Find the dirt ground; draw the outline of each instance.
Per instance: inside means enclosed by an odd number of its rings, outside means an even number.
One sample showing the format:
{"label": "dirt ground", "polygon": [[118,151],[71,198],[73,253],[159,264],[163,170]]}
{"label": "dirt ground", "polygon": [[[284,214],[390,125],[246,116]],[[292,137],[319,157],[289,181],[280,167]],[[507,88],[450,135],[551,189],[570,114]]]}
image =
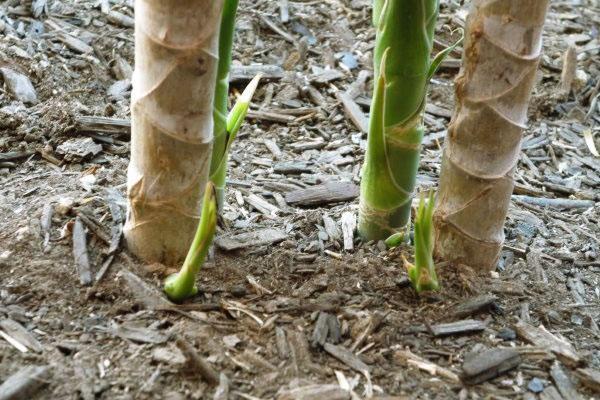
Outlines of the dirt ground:
{"label": "dirt ground", "polygon": [[[116,248],[126,204],[125,183],[129,149],[129,101],[133,60],[132,0],[6,0],[0,3],[0,70],[5,84],[0,90],[0,383],[27,366],[37,366],[39,386],[15,398],[66,399],[348,399],[373,397],[383,399],[551,399],[600,398],[600,174],[599,95],[600,83],[599,6],[596,0],[552,2],[544,37],[544,50],[506,228],[506,244],[495,272],[480,274],[462,266],[438,264],[442,290],[418,297],[408,285],[400,257],[408,248],[388,250],[380,243],[363,243],[349,236],[357,210],[358,199],[310,205],[288,201],[292,192],[329,182],[358,183],[366,136],[350,115],[341,93],[368,113],[373,34],[368,0],[289,1],[241,0],[233,69],[255,64],[271,66],[255,98],[255,106],[232,151],[226,207],[217,237],[274,229],[278,236],[273,242],[229,251],[219,245],[199,277],[200,294],[182,306],[166,305],[160,296],[161,282],[172,266],[141,264],[121,246]],[[458,70],[461,49],[456,49],[432,81],[425,118],[427,132],[418,179],[419,191],[437,186],[443,134],[453,107],[452,81]],[[436,50],[456,39],[450,32],[463,25],[468,6],[454,0],[441,1]],[[74,234],[79,241],[83,225],[94,283],[82,286],[73,256]],[[6,68],[29,80],[37,98],[15,95]],[[577,57],[570,92],[562,91],[564,59],[570,45]],[[477,383],[465,377],[470,365],[489,361],[493,374]],[[194,369],[189,353],[179,349],[184,341],[208,364],[208,372]],[[232,77],[232,98],[247,80]],[[491,361],[506,354],[511,359],[499,367]]]}

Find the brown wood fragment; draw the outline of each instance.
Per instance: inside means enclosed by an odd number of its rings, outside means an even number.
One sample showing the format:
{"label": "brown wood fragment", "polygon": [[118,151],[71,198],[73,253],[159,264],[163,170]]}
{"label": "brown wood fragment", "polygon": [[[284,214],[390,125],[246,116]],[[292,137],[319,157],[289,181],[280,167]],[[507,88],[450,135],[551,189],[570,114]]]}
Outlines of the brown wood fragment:
{"label": "brown wood fragment", "polygon": [[563,96],[568,96],[571,90],[572,86],[574,80],[576,75],[577,61],[577,52],[575,44],[571,44],[565,52],[563,56],[563,62],[560,82],[561,86],[560,91]]}
{"label": "brown wood fragment", "polygon": [[154,310],[167,309],[171,308],[175,309],[175,305],[170,302],[154,287],[149,285],[136,275],[127,270],[123,270],[119,273],[124,279],[129,288],[129,292],[132,293],[137,303],[143,306],[147,309]]}
{"label": "brown wood fragment", "polygon": [[513,349],[505,348],[498,348],[485,351],[475,355],[466,360],[463,365],[463,373],[462,378],[465,383],[472,384],[477,384],[501,375],[501,374],[518,366],[521,362],[521,358],[518,352]]}
{"label": "brown wood fragment", "polygon": [[557,360],[551,367],[550,374],[558,390],[565,400],[580,400],[581,398],[577,392],[571,380],[567,374],[563,369]]}
{"label": "brown wood fragment", "polygon": [[512,195],[511,197],[515,202],[533,205],[541,207],[546,207],[567,210],[582,210],[594,207],[595,203],[593,200],[576,200],[560,198],[547,198],[535,197],[520,195]]}
{"label": "brown wood fragment", "polygon": [[497,301],[497,297],[489,294],[485,294],[468,299],[455,307],[453,312],[454,317],[461,318],[477,314],[489,310],[492,305]]}
{"label": "brown wood fragment", "polygon": [[19,323],[11,319],[4,319],[0,321],[0,328],[8,335],[13,339],[25,346],[29,349],[40,354],[43,350],[43,348],[39,341],[24,327]]}
{"label": "brown wood fragment", "polygon": [[394,359],[395,359],[405,364],[414,366],[419,369],[425,371],[434,376],[441,376],[446,378],[453,382],[458,383],[460,380],[458,375],[446,368],[442,367],[419,356],[413,353],[409,350],[398,350],[394,352]]}
{"label": "brown wood fragment", "polygon": [[276,345],[278,352],[280,358],[284,360],[289,358],[289,348],[286,337],[285,330],[280,327],[275,327],[276,341]]}
{"label": "brown wood fragment", "polygon": [[247,118],[251,119],[262,120],[281,123],[286,124],[296,121],[296,117],[279,113],[266,111],[257,111],[249,110],[247,116]]}
{"label": "brown wood fragment", "polygon": [[581,368],[576,370],[577,376],[582,384],[595,392],[600,393],[600,371],[590,368]]}
{"label": "brown wood fragment", "polygon": [[578,365],[581,361],[581,357],[572,345],[572,344],[565,340],[554,335],[546,330],[541,324],[539,328],[520,321],[515,324],[515,330],[520,337],[534,345],[539,347],[546,348],[552,352],[564,363],[572,367]]}
{"label": "brown wood fragment", "polygon": [[340,345],[336,345],[329,343],[324,343],[323,347],[326,352],[346,365],[351,368],[357,371],[362,373],[370,371],[370,367],[367,365],[350,351],[346,348]]}
{"label": "brown wood fragment", "polygon": [[160,344],[166,342],[169,338],[169,336],[156,330],[137,326],[129,324],[124,324],[120,325],[116,323],[112,323],[106,330],[108,332],[123,339],[130,340],[139,343],[143,343]]}
{"label": "brown wood fragment", "polygon": [[357,197],[359,193],[359,189],[358,186],[351,182],[330,181],[323,184],[317,185],[303,189],[300,189],[293,191],[287,193],[285,199],[287,203],[300,206],[314,206],[351,200]]}
{"label": "brown wood fragment", "polygon": [[284,240],[287,238],[287,234],[280,230],[268,228],[258,230],[234,235],[230,235],[218,237],[215,241],[216,246],[226,251],[232,251],[252,247],[273,244]]}
{"label": "brown wood fragment", "polygon": [[220,376],[209,363],[200,356],[196,351],[193,346],[180,336],[176,337],[176,345],[182,352],[186,358],[189,365],[192,368],[200,374],[204,380],[210,384],[218,384],[220,381]]}
{"label": "brown wood fragment", "polygon": [[444,336],[460,334],[476,332],[484,330],[486,326],[482,321],[469,319],[471,320],[465,320],[448,323],[440,324],[435,325],[431,326],[431,331],[434,336]]}
{"label": "brown wood fragment", "polygon": [[280,66],[274,65],[248,65],[246,66],[232,65],[229,77],[230,83],[236,83],[249,81],[260,73],[262,75],[261,80],[263,81],[278,80],[284,77],[284,70]]}
{"label": "brown wood fragment", "polygon": [[72,233],[73,253],[75,263],[79,276],[80,283],[83,285],[88,285],[92,283],[92,276],[90,264],[87,249],[86,234],[81,219],[77,217],[74,224]]}
{"label": "brown wood fragment", "polygon": [[329,327],[328,322],[329,314],[321,311],[319,314],[313,330],[311,342],[312,347],[315,348],[322,346],[326,343],[327,338],[329,331]]}
{"label": "brown wood fragment", "polygon": [[326,385],[314,384],[316,385],[303,386],[281,392],[277,397],[277,400],[325,400],[323,399],[332,400],[351,400],[351,393],[337,385],[330,384]]}
{"label": "brown wood fragment", "polygon": [[368,119],[359,106],[350,95],[344,92],[337,92],[336,95],[342,104],[344,111],[346,115],[354,124],[360,131],[364,133],[368,133],[369,120]]}
{"label": "brown wood fragment", "polygon": [[0,400],[24,400],[29,399],[43,386],[49,382],[50,370],[49,366],[26,366],[6,379],[0,386]]}
{"label": "brown wood fragment", "polygon": [[335,69],[326,69],[312,75],[308,78],[310,83],[315,84],[326,84],[332,81],[343,78],[344,74],[340,71]]}
{"label": "brown wood fragment", "polygon": [[563,400],[562,396],[560,394],[556,389],[554,386],[550,385],[551,386],[546,387],[542,393],[540,395],[540,400]]}
{"label": "brown wood fragment", "polygon": [[313,364],[311,359],[308,341],[303,333],[295,330],[289,330],[287,333],[288,342],[292,361],[297,372],[307,369],[313,369]]}
{"label": "brown wood fragment", "polygon": [[53,212],[54,208],[52,203],[46,203],[43,208],[40,220],[40,227],[44,238],[43,243],[43,248],[46,249],[49,244],[50,240],[51,229]]}
{"label": "brown wood fragment", "polygon": [[104,117],[90,116],[77,116],[75,119],[75,129],[79,132],[88,132],[105,133],[116,136],[121,135],[130,135],[131,125],[130,120]]}
{"label": "brown wood fragment", "polygon": [[288,174],[300,174],[306,172],[313,172],[313,168],[312,163],[307,161],[297,160],[291,161],[285,161],[279,162],[274,164],[273,168],[275,173]]}

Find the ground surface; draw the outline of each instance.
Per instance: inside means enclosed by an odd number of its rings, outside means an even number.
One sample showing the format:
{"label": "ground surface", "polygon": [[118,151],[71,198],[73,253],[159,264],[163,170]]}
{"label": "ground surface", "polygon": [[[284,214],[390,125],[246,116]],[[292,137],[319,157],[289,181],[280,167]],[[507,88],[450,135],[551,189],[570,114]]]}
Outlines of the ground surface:
{"label": "ground surface", "polygon": [[[282,21],[279,1],[242,1],[234,57],[237,65],[275,65],[285,71],[260,85],[253,117],[244,127],[231,156],[231,179],[220,237],[272,227],[285,233],[284,241],[232,251],[217,250],[200,277],[201,294],[175,311],[152,303],[167,267],[140,264],[122,249],[112,252],[109,245],[124,212],[125,178],[128,156],[128,121],[133,38],[131,1],[7,1],[0,3],[0,65],[29,77],[39,100],[29,105],[15,99],[7,84],[0,91],[0,322],[0,382],[29,365],[49,366],[35,398],[132,399],[226,398],[237,399],[298,398],[312,390],[313,398],[350,398],[345,388],[353,388],[355,398],[367,397],[370,391],[382,398],[571,398],[561,370],[584,399],[594,396],[577,367],[600,370],[600,202],[600,158],[591,151],[600,146],[598,131],[599,47],[600,10],[596,1],[553,2],[545,34],[545,48],[517,174],[516,194],[528,197],[513,200],[506,228],[507,241],[497,272],[480,275],[460,267],[440,264],[442,291],[418,298],[407,285],[400,258],[405,249],[385,250],[380,244],[353,242],[353,249],[344,249],[342,222],[347,227],[356,213],[357,200],[307,207],[284,203],[287,192],[331,181],[358,182],[366,136],[349,118],[338,94],[350,91],[350,96],[368,112],[373,33],[367,0],[289,2],[289,22]],[[430,90],[426,137],[419,178],[419,190],[436,186],[444,130],[452,110],[452,82],[461,52],[454,52],[436,76]],[[518,367],[484,383],[469,386],[458,380],[464,362],[486,349],[513,348],[521,355]],[[72,233],[77,215],[85,223],[90,265],[94,276],[110,258],[107,272],[92,286],[81,286],[73,257]],[[228,377],[217,387],[190,370],[174,341],[178,334],[216,371]],[[443,0],[438,28],[440,47],[452,40],[448,33],[463,24],[467,6]],[[562,60],[569,43],[576,45],[577,73],[570,96],[559,93]],[[550,344],[527,336],[540,325],[573,345],[577,356],[566,356]],[[591,199],[592,207],[560,209],[529,204],[530,198]],[[436,337],[441,323],[472,319],[475,332]],[[113,130],[90,124],[83,116],[113,117]],[[131,272],[147,285],[133,297]],[[484,305],[469,312],[460,312],[474,297]],[[585,131],[591,129],[592,137],[586,144]]]}

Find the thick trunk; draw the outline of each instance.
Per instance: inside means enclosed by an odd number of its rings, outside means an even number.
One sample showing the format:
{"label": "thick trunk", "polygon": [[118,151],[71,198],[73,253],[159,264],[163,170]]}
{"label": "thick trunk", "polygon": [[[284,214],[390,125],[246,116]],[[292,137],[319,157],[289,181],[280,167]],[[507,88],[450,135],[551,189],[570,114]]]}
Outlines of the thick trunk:
{"label": "thick trunk", "polygon": [[503,228],[513,187],[513,175],[519,156],[522,133],[525,126],[528,104],[541,52],[541,34],[549,0],[475,0],[468,18],[462,68],[455,85],[456,107],[453,119],[449,127],[443,155],[437,206],[434,217],[437,256],[447,260],[465,264],[479,269],[491,269],[495,266],[504,238]]}
{"label": "thick trunk", "polygon": [[373,0],[374,23],[377,29],[376,43],[374,51],[374,82],[378,82],[383,75],[385,85],[380,95],[384,97],[382,113],[371,112],[371,120],[378,119],[382,123],[370,124],[361,185],[359,224],[359,232],[364,240],[382,240],[404,228],[409,219],[423,133],[422,112],[425,101],[434,31],[438,10],[438,0],[425,0],[416,2],[412,0]]}
{"label": "thick trunk", "polygon": [[146,261],[173,264],[185,257],[198,223],[202,194],[208,176],[213,132],[213,98],[216,79],[219,29],[222,4],[221,0],[135,0],[135,67],[131,105],[132,125],[131,159],[128,172],[128,217],[124,231],[129,249],[136,255]]}

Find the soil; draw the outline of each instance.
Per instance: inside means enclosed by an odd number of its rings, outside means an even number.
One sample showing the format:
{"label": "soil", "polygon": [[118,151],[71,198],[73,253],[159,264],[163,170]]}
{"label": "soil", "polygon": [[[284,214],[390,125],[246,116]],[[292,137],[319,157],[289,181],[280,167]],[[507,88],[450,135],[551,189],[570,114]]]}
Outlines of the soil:
{"label": "soil", "polygon": [[[288,1],[241,0],[234,54],[234,65],[275,65],[283,69],[283,77],[264,80],[255,98],[255,113],[243,127],[232,151],[227,199],[218,237],[269,228],[284,232],[285,240],[230,252],[217,248],[199,276],[200,293],[182,306],[157,306],[162,280],[175,266],[143,265],[122,247],[110,250],[111,237],[118,234],[126,204],[126,175],[129,147],[127,124],[110,130],[90,128],[81,117],[98,116],[118,121],[129,120],[130,68],[133,64],[133,37],[131,0],[90,1],[8,0],[0,3],[0,67],[12,68],[30,79],[38,99],[30,105],[16,99],[6,82],[0,93],[0,334],[0,382],[29,365],[49,366],[41,387],[28,397],[42,399],[277,399],[362,398],[507,398],[571,398],[553,370],[561,368],[581,398],[598,398],[589,380],[581,378],[581,368],[600,370],[600,158],[592,152],[600,148],[598,95],[600,86],[599,6],[595,0],[552,2],[546,26],[544,52],[516,178],[515,196],[506,223],[506,244],[495,272],[482,272],[438,262],[441,291],[418,296],[408,284],[401,256],[411,257],[409,246],[387,250],[382,243],[362,243],[354,236],[351,249],[345,248],[340,221],[356,214],[358,200],[303,207],[284,203],[287,191],[339,180],[358,184],[366,137],[350,119],[336,94],[353,87],[355,100],[367,114],[373,41],[369,0],[289,1],[289,21],[282,21],[280,7]],[[444,129],[453,108],[453,83],[461,50],[455,50],[432,81],[425,120],[427,133],[418,179],[419,191],[436,188]],[[478,384],[464,384],[462,365],[484,350],[510,347],[520,354],[520,365]],[[81,285],[74,257],[72,238],[76,220],[84,222],[92,276],[107,264],[106,273],[90,286]],[[442,0],[437,30],[440,47],[457,39],[450,33],[463,24],[468,5]],[[517,326],[524,323],[533,330],[541,324],[553,335],[572,345],[580,358],[575,364],[550,345],[530,340]],[[176,346],[176,339],[187,341],[221,378],[219,385],[191,367],[187,355]],[[570,45],[575,46],[577,57],[575,80],[568,94],[560,91],[564,55]],[[475,319],[476,330],[442,336],[436,334],[439,324]],[[554,208],[531,204],[530,198],[592,201],[590,206]],[[304,165],[304,171],[277,172],[278,163],[289,161]],[[260,209],[247,200],[252,193],[269,202],[275,211]],[[462,314],[461,307],[488,294],[482,307]],[[2,321],[17,322],[25,331],[11,334]],[[38,341],[22,349],[5,338]],[[324,70],[338,71],[335,79],[319,82]],[[232,83],[232,97],[243,88],[243,82]],[[142,279],[143,287],[127,278],[129,272]],[[280,151],[269,151],[264,140],[275,142]],[[403,349],[409,349],[415,357],[407,361]],[[280,123],[265,115],[266,110],[279,117]]]}

